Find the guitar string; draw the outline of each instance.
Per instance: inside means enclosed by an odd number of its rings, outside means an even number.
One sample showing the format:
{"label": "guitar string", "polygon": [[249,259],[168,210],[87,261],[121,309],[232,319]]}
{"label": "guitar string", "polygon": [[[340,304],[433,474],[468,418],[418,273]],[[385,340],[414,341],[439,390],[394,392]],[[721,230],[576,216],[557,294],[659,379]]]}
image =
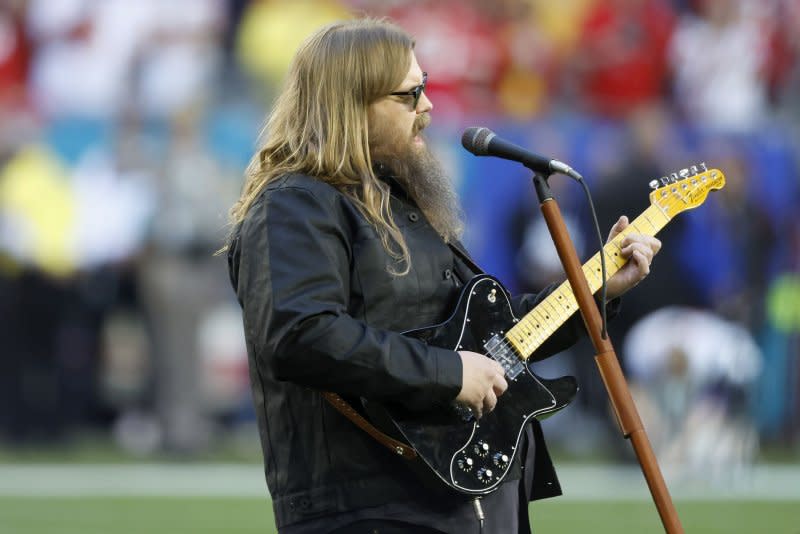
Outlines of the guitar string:
{"label": "guitar string", "polygon": [[[574,312],[568,311],[570,307],[569,303],[562,305],[556,305],[556,300],[563,297],[566,292],[568,303],[573,295],[570,288],[563,283],[547,297],[533,310],[520,320],[521,324],[530,331],[534,331],[528,324],[534,322],[529,320],[529,316],[534,313],[539,314],[538,324],[535,325],[537,334],[535,340],[532,333],[527,332],[528,341],[526,342],[524,338],[520,339],[520,344],[526,351],[530,349],[530,345],[535,345],[534,350],[557,330],[564,321],[571,316]],[[609,243],[604,246],[603,253],[608,254],[604,247],[615,247],[619,250],[622,250],[618,243],[628,232],[624,232],[620,237]],[[549,322],[549,317],[546,313],[552,313],[559,320],[552,323]],[[539,330],[539,324],[551,325],[552,327]],[[592,258],[589,263],[596,263],[599,258],[599,253],[597,253],[598,258]],[[548,307],[555,313],[541,310],[536,309]],[[609,256],[609,258],[618,268],[620,267],[615,260]]]}
{"label": "guitar string", "polygon": [[[547,297],[538,305],[521,319],[512,329],[522,326],[522,333],[525,334],[528,340],[533,341],[537,348],[575,312],[568,313],[564,319],[563,317],[567,310],[560,310],[551,301],[550,297],[561,292],[561,285],[552,294]],[[668,209],[681,202],[685,204],[689,203],[681,190],[682,187],[685,191],[685,184],[676,185],[670,189],[674,196],[667,196],[662,200],[662,204],[658,205],[658,200],[650,205],[664,209]],[[508,338],[510,331],[503,335],[500,342],[491,351],[487,350],[494,357],[501,355],[492,352],[500,345],[513,353],[519,358],[526,362],[528,358],[523,357],[519,350],[526,347],[525,337],[522,337],[520,343],[523,347],[519,347]],[[647,209],[630,225],[632,230],[626,229],[628,232],[620,234],[622,238],[633,230],[635,230],[641,233],[642,229],[635,222],[644,222],[639,219],[646,220],[650,225],[652,229],[652,235],[654,235],[664,227],[672,218],[662,212],[665,218],[664,224],[660,227],[653,223],[648,214]],[[543,331],[538,329],[542,323],[547,324],[550,322],[541,320],[542,311],[537,309],[546,305],[549,305],[551,309],[555,310],[555,315],[558,320],[553,322],[553,326],[550,333],[545,334],[547,328]],[[606,247],[615,247],[621,251],[620,240],[616,239],[605,245],[596,255],[597,259],[593,257],[589,263],[599,259],[599,254],[607,255]],[[534,330],[529,323],[528,317],[535,312],[539,314],[539,322],[535,325],[537,333],[537,339],[531,339],[534,335]],[[615,259],[609,257],[619,270],[622,266],[616,264]],[[695,178],[693,190],[697,189],[697,179]],[[545,310],[545,319],[549,321],[549,316]],[[705,176],[699,180],[705,182]]]}
{"label": "guitar string", "polygon": [[[563,297],[563,293],[569,293],[568,300],[570,296],[575,297],[569,289],[562,287],[564,283],[560,286],[544,299],[532,310],[521,319],[519,324],[529,331],[527,334],[528,341],[527,344],[524,338],[519,342],[526,351],[532,343],[537,348],[559,328],[574,312],[567,312],[569,305],[565,309],[555,305],[552,296],[559,296]],[[533,328],[528,324],[532,322],[527,318],[534,313],[538,315],[538,321],[535,327],[537,333],[534,340]],[[509,349],[516,349],[506,335],[505,342]],[[556,321],[550,322],[548,313],[556,317]],[[615,239],[611,244],[619,248]],[[539,328],[541,324],[548,325],[543,329]],[[552,311],[548,312],[547,309],[548,306]],[[528,358],[523,358],[521,354],[518,355],[525,360]],[[515,353],[519,353],[519,350],[514,350]]]}
{"label": "guitar string", "polygon": [[[564,311],[560,314],[557,307],[550,301],[550,297],[560,290],[560,285],[553,293],[544,299],[532,310],[525,315],[512,329],[516,328],[520,324],[524,325],[523,333],[528,330],[526,337],[530,340],[534,336],[533,330],[528,324],[527,318],[541,307],[546,304],[556,311],[555,315],[557,320],[550,324],[558,325],[552,327],[551,332],[545,335],[543,331],[538,329],[539,325],[536,325],[538,333],[535,339],[532,340],[537,348],[548,338],[570,317],[574,314],[574,310],[563,318]],[[664,198],[660,206],[656,206],[658,203],[658,198],[650,207],[655,206],[668,210],[681,202],[688,204],[687,198],[683,194],[680,187],[676,185],[671,190],[673,196],[668,196]],[[517,347],[508,337],[509,332],[503,335],[502,340],[498,345],[502,345],[513,353],[525,363],[529,359],[522,356],[520,349],[526,347]],[[659,228],[650,220],[646,210],[633,221],[638,221],[643,217],[649,223],[652,228],[652,235],[654,235],[664,227],[672,218],[661,212],[666,219],[664,225]],[[621,246],[617,243],[620,241],[616,239],[606,245],[595,255],[599,258],[599,254],[607,254],[605,248],[609,246],[615,247],[621,251]],[[633,222],[630,227],[642,234],[641,228]],[[526,343],[523,337],[521,345],[529,345],[532,343]],[[633,230],[621,234],[622,238]],[[544,323],[546,324],[550,321],[541,321],[541,316],[539,323]],[[588,263],[595,261],[594,256]],[[550,319],[546,314],[545,319]],[[541,309],[537,312],[541,315]],[[500,355],[492,354],[493,357]],[[618,270],[622,266],[617,266]],[[694,189],[698,189],[695,185]],[[612,258],[612,262],[616,263]],[[593,269],[591,272],[595,274]]]}

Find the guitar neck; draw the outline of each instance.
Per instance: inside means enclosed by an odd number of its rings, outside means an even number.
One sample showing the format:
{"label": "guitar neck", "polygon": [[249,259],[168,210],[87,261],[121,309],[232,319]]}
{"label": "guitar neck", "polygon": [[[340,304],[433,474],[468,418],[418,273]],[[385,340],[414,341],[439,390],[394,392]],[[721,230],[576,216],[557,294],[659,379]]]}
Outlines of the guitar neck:
{"label": "guitar neck", "polygon": [[[517,353],[523,360],[527,360],[545,341],[579,309],[575,296],[568,281],[565,281],[520,320],[517,324],[506,333],[505,338],[515,349]],[[621,256],[621,243],[627,234],[636,233],[654,236],[672,219],[656,205],[651,205],[624,230],[602,248],[602,252],[605,254],[607,277],[611,277],[615,273],[628,261]],[[598,252],[581,267],[593,295],[602,287],[602,273],[600,252]]]}

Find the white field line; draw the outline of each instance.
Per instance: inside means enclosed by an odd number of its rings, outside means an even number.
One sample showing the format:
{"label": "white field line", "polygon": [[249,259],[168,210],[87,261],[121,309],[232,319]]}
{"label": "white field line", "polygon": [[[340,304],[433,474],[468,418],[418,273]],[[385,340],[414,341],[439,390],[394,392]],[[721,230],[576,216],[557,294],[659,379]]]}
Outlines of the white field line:
{"label": "white field line", "polygon": [[[1,464],[0,469],[0,497],[122,497],[135,496],[259,498],[268,496],[261,466],[240,464],[150,464],[128,465],[100,464],[79,465],[57,464]],[[800,501],[800,466],[786,465],[761,465],[734,476],[709,482],[709,477],[701,477],[666,480],[674,500],[763,500]],[[557,500],[576,501],[647,500],[651,498],[640,470],[635,466],[592,466],[566,465],[558,468],[564,496]]]}
{"label": "white field line", "polygon": [[148,464],[126,465],[102,464],[92,465],[38,464],[14,465],[0,465],[0,496],[53,497],[84,496],[101,496],[116,497],[120,496],[231,497],[264,497],[268,495],[262,468],[256,465],[210,464]]}

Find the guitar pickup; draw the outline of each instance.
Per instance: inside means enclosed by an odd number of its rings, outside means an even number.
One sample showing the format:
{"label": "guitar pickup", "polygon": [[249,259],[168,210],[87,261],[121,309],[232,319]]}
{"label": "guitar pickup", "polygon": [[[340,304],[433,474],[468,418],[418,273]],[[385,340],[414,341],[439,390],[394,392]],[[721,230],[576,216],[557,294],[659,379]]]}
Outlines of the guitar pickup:
{"label": "guitar pickup", "polygon": [[484,344],[484,348],[488,356],[492,358],[499,363],[503,367],[508,378],[513,380],[525,370],[525,366],[524,362],[520,360],[516,353],[500,334],[495,334]]}

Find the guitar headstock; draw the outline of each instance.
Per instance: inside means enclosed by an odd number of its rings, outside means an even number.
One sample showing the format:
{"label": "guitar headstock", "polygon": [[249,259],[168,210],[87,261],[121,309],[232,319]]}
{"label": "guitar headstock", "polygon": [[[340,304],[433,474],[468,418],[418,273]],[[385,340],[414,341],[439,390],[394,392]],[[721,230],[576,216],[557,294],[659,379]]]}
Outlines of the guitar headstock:
{"label": "guitar headstock", "polygon": [[661,208],[667,216],[671,218],[682,212],[702,205],[710,191],[721,189],[725,184],[725,175],[718,169],[707,169],[705,163],[701,163],[660,178],[659,180],[652,180],[649,185],[653,190],[649,195],[651,204],[656,205]]}

